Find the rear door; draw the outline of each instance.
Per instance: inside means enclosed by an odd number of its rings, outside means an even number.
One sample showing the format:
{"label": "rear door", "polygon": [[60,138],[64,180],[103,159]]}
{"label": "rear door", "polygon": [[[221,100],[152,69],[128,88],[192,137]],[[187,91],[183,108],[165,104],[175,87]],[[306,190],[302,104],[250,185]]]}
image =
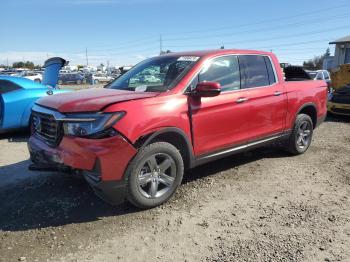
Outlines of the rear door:
{"label": "rear door", "polygon": [[242,72],[242,88],[248,91],[248,103],[250,107],[249,123],[250,123],[249,131],[250,141],[255,141],[267,137],[276,135],[284,131],[285,121],[287,109],[287,102],[286,95],[283,83],[279,83],[274,69],[273,64],[268,56],[258,55],[243,55],[239,57],[239,61]]}
{"label": "rear door", "polygon": [[247,95],[247,90],[240,90],[240,71],[237,56],[232,55],[215,58],[206,62],[203,68],[191,84],[192,89],[197,83],[207,81],[217,82],[221,84],[222,93],[218,96],[214,97],[189,97],[189,104],[192,121],[193,139],[195,155],[200,156],[225,149],[244,144],[247,142],[249,133],[249,125],[247,120],[249,119],[249,104],[245,103]]}

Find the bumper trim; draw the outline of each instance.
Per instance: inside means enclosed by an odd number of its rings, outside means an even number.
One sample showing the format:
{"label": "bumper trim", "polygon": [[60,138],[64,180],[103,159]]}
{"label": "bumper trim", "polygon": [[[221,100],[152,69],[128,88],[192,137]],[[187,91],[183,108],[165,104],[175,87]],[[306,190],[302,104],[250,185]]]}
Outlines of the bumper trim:
{"label": "bumper trim", "polygon": [[124,203],[126,198],[126,184],[124,180],[102,181],[98,181],[95,177],[85,172],[83,173],[85,179],[92,188],[97,196],[106,202],[112,205],[118,205]]}

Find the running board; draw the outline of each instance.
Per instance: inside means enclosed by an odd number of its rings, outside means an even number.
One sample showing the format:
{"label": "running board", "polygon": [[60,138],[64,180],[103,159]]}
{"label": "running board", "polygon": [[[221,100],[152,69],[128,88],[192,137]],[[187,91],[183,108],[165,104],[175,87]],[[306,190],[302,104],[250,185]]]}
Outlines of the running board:
{"label": "running board", "polygon": [[197,166],[208,162],[228,156],[234,154],[243,152],[266,145],[279,141],[289,136],[290,132],[280,134],[276,135],[260,140],[255,141],[250,143],[238,146],[214,153],[200,157],[195,160],[195,165],[193,166]]}

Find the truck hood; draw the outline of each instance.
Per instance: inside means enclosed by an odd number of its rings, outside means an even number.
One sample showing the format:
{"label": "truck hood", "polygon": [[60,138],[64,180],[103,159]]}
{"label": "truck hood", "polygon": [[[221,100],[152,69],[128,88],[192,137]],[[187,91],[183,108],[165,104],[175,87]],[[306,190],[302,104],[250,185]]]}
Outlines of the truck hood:
{"label": "truck hood", "polygon": [[60,94],[49,96],[39,99],[36,104],[51,108],[63,113],[74,112],[94,112],[99,111],[109,105],[120,102],[126,101],[146,98],[153,97],[159,94],[154,92],[139,92],[116,90],[112,89],[98,88],[94,88],[92,89],[84,90],[67,93]]}

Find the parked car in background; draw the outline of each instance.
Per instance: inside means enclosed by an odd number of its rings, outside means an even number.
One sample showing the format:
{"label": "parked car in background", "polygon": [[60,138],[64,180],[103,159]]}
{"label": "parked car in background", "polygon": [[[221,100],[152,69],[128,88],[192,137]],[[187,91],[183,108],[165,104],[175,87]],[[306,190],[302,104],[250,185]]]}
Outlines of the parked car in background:
{"label": "parked car in background", "polygon": [[17,75],[17,76],[29,79],[35,82],[40,83],[41,83],[43,78],[42,74],[37,72],[31,71],[22,71],[21,73]]}
{"label": "parked car in background", "polygon": [[66,90],[59,90],[48,86],[55,86],[57,82],[58,72],[54,67],[60,66],[66,63],[66,61],[60,58],[54,58],[46,61],[46,78],[44,78],[42,84],[33,81],[25,78],[12,76],[0,76],[0,133],[2,133],[17,129],[26,128],[30,125],[29,124],[31,109],[37,99],[46,96],[60,93],[69,92]]}
{"label": "parked car in background", "polygon": [[[32,110],[34,132],[30,138],[28,145],[32,161],[38,165],[51,165],[64,166],[81,171],[96,193],[110,203],[117,204],[127,199],[133,204],[141,208],[151,208],[159,205],[171,198],[182,180],[185,170],[219,158],[275,142],[281,143],[287,151],[294,155],[303,154],[310,146],[314,129],[324,121],[327,111],[327,84],[323,81],[311,81],[305,73],[307,79],[286,75],[286,81],[277,59],[273,53],[245,50],[217,50],[179,53],[170,53],[143,61],[103,88],[86,90],[40,99]],[[139,76],[145,74],[161,80],[156,82],[142,82]],[[159,78],[160,71],[165,77]]]}
{"label": "parked car in background", "polygon": [[318,70],[314,71],[306,70],[306,71],[309,75],[311,79],[316,80],[322,80],[326,81],[328,87],[329,89],[331,85],[331,81],[330,74],[327,70]]}
{"label": "parked car in background", "polygon": [[110,76],[106,76],[108,75],[101,73],[97,73],[92,75],[92,79],[94,84],[105,83],[109,82],[114,79]]}
{"label": "parked car in background", "polygon": [[73,84],[71,83],[78,84],[85,84],[86,82],[86,78],[82,74],[76,73],[68,73],[64,74],[60,74],[58,79],[58,83],[59,85],[66,84]]}

